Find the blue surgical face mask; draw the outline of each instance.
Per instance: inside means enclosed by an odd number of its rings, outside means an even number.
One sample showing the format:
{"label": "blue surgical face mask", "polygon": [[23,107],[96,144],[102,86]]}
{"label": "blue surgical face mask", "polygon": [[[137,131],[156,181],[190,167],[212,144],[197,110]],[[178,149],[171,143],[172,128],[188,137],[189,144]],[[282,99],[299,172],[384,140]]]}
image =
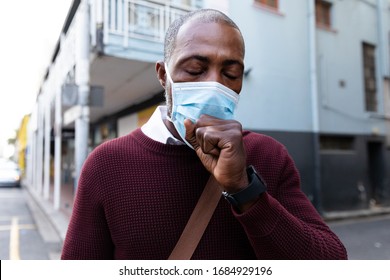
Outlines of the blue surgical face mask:
{"label": "blue surgical face mask", "polygon": [[168,119],[172,122],[182,139],[189,147],[194,148],[185,139],[185,131],[184,120],[189,119],[195,123],[203,113],[217,118],[226,120],[230,119],[234,119],[234,112],[240,96],[235,92],[227,87],[217,82],[188,82],[174,83],[170,75],[167,65],[165,63],[167,78],[171,85],[172,106],[171,115]]}

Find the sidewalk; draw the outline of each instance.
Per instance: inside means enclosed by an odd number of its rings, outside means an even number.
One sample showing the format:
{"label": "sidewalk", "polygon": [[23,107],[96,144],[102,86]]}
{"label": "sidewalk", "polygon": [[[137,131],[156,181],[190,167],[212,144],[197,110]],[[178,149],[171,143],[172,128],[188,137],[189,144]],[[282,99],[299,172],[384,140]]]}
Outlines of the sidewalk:
{"label": "sidewalk", "polygon": [[[37,207],[41,210],[41,214],[45,216],[52,225],[60,238],[62,243],[64,241],[71,214],[73,203],[73,186],[63,186],[61,190],[61,205],[60,210],[55,210],[53,206],[52,195],[49,200],[46,200],[29,187],[25,185],[29,195],[35,203]],[[350,211],[343,211],[327,212],[322,215],[326,222],[330,222],[342,220],[381,215],[390,214],[390,207],[380,207],[376,206],[369,209],[356,210]]]}
{"label": "sidewalk", "polygon": [[73,204],[74,193],[73,186],[66,185],[61,187],[61,193],[60,210],[54,210],[53,195],[53,186],[50,186],[50,195],[48,200],[44,199],[42,195],[40,195],[33,189],[24,182],[22,184],[26,190],[29,196],[30,200],[30,206],[35,208],[34,212],[36,212],[39,217],[45,217],[50,223],[53,227],[60,239],[62,244],[65,238],[68,225],[71,215]]}

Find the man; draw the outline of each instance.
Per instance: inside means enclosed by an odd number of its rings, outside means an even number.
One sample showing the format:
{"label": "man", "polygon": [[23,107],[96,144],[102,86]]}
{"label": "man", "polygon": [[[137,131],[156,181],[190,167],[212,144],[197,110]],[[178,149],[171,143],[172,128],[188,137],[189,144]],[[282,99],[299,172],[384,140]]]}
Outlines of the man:
{"label": "man", "polygon": [[299,175],[292,160],[283,146],[270,137],[242,130],[240,123],[231,118],[242,86],[244,67],[244,41],[238,27],[222,13],[214,10],[200,10],[191,13],[173,23],[167,32],[165,44],[165,61],[156,62],[157,76],[166,93],[167,106],[158,108],[149,121],[141,128],[128,135],[108,142],[95,149],[84,164],[71,220],[62,253],[62,259],[167,259],[179,238],[211,173],[225,194],[234,196],[241,191],[246,193],[245,199],[232,204],[221,198],[210,222],[192,257],[199,259],[343,259],[347,257],[345,248],[324,222],[300,189]]}

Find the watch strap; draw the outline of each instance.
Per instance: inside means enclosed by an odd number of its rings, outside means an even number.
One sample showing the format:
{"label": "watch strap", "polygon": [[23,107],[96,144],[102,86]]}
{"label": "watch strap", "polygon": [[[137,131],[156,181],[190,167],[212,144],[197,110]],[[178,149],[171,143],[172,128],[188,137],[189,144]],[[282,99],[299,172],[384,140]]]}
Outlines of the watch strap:
{"label": "watch strap", "polygon": [[234,207],[238,207],[258,197],[267,190],[266,185],[261,178],[257,173],[254,167],[251,165],[246,169],[249,182],[249,185],[245,188],[237,193],[231,194],[226,191],[222,193],[226,200],[228,200]]}

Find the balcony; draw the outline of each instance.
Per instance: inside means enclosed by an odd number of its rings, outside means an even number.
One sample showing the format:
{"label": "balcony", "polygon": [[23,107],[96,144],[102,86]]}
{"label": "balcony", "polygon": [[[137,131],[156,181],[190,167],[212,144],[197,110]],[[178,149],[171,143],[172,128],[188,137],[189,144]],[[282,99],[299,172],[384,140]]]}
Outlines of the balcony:
{"label": "balcony", "polygon": [[149,62],[154,62],[162,57],[164,36],[169,24],[182,15],[192,10],[197,7],[191,0],[174,1],[152,0],[154,1],[134,0],[104,0],[102,3],[103,7],[98,7],[98,2],[93,2],[91,9],[91,41],[92,45],[97,51],[106,55],[138,60]]}
{"label": "balcony", "polygon": [[141,0],[98,0],[90,2],[90,26],[91,48],[92,52],[90,72],[90,84],[104,86],[104,107],[91,107],[90,121],[94,122],[136,104],[147,100],[163,90],[156,77],[155,68],[155,61],[163,59],[163,43],[166,30],[172,21],[199,6],[191,3],[201,3],[197,0],[164,1],[160,0],[147,1]]}

